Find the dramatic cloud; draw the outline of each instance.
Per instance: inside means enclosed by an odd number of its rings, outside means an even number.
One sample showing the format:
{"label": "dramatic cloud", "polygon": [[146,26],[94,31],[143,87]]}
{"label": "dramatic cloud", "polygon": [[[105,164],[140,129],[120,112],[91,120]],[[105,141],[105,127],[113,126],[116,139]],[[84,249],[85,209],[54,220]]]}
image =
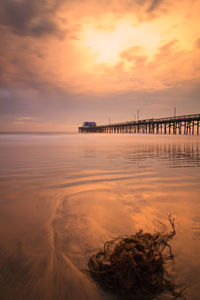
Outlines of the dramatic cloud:
{"label": "dramatic cloud", "polygon": [[10,0],[2,0],[1,3],[0,24],[8,27],[14,33],[20,35],[38,37],[48,34],[53,34],[58,36],[62,36],[64,34],[64,30],[59,26],[62,22],[56,15],[59,8],[59,1],[51,2],[39,0],[34,1],[20,0],[22,1]]}
{"label": "dramatic cloud", "polygon": [[[191,109],[199,107],[199,91],[196,87],[200,80],[200,74],[199,1],[191,0],[176,1],[168,0],[104,0],[100,1],[92,0],[76,0],[72,1],[60,0],[37,0],[33,1],[25,0],[2,0],[0,14],[0,33],[1,37],[0,52],[0,100],[1,130],[22,130],[23,126],[31,130],[35,128],[43,130],[61,129],[66,125],[71,130],[76,127],[80,120],[93,116],[97,120],[101,120],[105,110],[112,115],[112,109],[116,106],[116,119],[125,119],[131,107],[134,109],[147,107],[150,114],[166,111],[170,105],[181,105],[180,97],[173,97],[177,90],[180,96],[187,85],[187,97],[190,98]],[[122,109],[125,100],[128,109]]]}
{"label": "dramatic cloud", "polygon": [[152,0],[148,9],[148,11],[153,11],[159,7],[159,5],[164,1],[160,0]]}

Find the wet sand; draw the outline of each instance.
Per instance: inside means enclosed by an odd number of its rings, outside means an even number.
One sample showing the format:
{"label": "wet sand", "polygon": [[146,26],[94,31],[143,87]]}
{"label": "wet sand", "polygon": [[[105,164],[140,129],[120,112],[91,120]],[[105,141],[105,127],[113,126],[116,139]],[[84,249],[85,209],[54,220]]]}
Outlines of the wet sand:
{"label": "wet sand", "polygon": [[158,220],[167,224],[168,213],[172,213],[176,218],[177,234],[171,245],[175,256],[174,276],[177,282],[187,285],[185,293],[186,299],[199,300],[200,256],[200,204],[199,200],[200,158],[199,152],[200,142],[198,138],[184,137],[153,137],[112,136],[108,140],[108,136],[67,135],[55,136],[27,136],[0,136],[1,157],[0,210],[0,281],[1,299],[48,299],[115,299],[115,297],[101,290],[83,271],[86,267],[89,257],[108,240],[121,235],[132,234],[140,228],[152,232],[160,227]]}

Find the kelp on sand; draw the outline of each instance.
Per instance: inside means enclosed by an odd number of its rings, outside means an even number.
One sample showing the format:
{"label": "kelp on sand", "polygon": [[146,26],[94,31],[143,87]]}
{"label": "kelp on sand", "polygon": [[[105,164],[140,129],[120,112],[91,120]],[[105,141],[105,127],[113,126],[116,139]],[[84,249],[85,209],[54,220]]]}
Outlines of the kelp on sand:
{"label": "kelp on sand", "polygon": [[182,296],[181,292],[176,292],[176,287],[172,281],[167,278],[167,272],[165,266],[167,261],[173,261],[174,257],[169,242],[176,235],[174,219],[169,214],[169,219],[172,229],[170,233],[163,233],[157,232],[153,234],[149,233],[145,233],[141,230],[133,235],[121,239],[108,241],[104,244],[104,248],[90,258],[88,265],[89,272],[94,280],[98,282],[100,286],[119,295],[123,296],[123,299],[148,299],[155,298],[159,299],[158,295],[163,292],[168,292],[174,299]]}

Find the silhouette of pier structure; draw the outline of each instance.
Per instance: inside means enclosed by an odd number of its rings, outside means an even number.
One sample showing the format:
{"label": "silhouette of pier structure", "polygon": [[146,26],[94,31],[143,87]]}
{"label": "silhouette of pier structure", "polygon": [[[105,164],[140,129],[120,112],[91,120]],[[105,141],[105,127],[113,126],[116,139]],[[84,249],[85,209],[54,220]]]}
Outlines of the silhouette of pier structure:
{"label": "silhouette of pier structure", "polygon": [[122,133],[129,134],[127,133],[134,134],[172,134],[176,135],[177,134],[182,135],[180,134],[189,135],[199,135],[200,119],[200,114],[191,114],[189,115],[175,116],[171,117],[159,118],[154,118],[135,121],[130,121],[126,122],[109,124],[92,126],[85,127],[83,126],[78,128],[78,133]]}

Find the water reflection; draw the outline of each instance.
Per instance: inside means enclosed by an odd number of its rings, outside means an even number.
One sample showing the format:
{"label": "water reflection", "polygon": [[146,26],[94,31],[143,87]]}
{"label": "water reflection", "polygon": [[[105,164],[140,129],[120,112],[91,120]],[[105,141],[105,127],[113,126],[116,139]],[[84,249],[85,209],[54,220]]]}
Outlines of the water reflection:
{"label": "water reflection", "polygon": [[[126,158],[128,164],[133,164],[142,161],[150,159],[156,159],[162,163],[166,164],[170,167],[200,167],[200,158],[199,145],[198,143],[194,144],[136,144],[132,144],[128,145],[129,147],[124,149],[120,148],[116,151],[107,153],[107,158],[115,160],[116,159]],[[93,157],[90,155],[85,155],[85,159]],[[87,153],[91,151],[91,149],[87,149]],[[99,153],[99,151],[96,151],[96,157]],[[105,155],[106,157],[106,152]]]}
{"label": "water reflection", "polygon": [[101,248],[105,241],[124,234],[130,235],[141,228],[148,232],[158,228],[159,224],[156,219],[166,223],[168,212],[176,216],[177,235],[172,245],[176,259],[175,272],[176,279],[188,285],[186,293],[187,299],[197,300],[200,292],[198,281],[200,274],[200,223],[199,214],[200,208],[199,195],[200,191],[199,182],[200,177],[199,170],[199,139],[169,139],[162,137],[153,138],[122,136],[67,136],[36,137],[0,138],[0,148],[2,155],[0,159],[1,196],[0,201],[0,264],[1,272],[0,279],[1,299],[53,299],[114,299],[112,295],[107,294],[97,287],[81,270],[85,268],[88,260],[94,249]]}

